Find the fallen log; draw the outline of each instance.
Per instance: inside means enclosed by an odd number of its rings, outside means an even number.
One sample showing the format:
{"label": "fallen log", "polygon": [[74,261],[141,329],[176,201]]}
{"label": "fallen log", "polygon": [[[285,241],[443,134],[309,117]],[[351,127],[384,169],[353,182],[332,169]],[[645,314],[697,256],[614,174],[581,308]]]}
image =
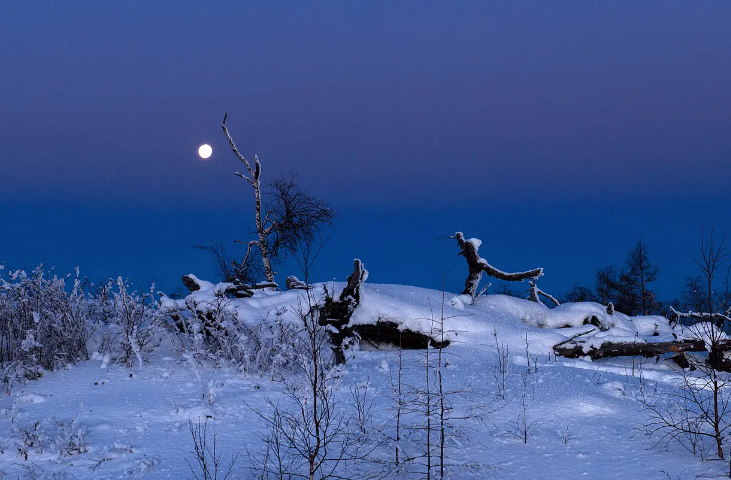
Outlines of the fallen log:
{"label": "fallen log", "polygon": [[644,342],[622,343],[607,342],[598,347],[592,347],[585,351],[584,348],[586,344],[582,342],[575,342],[564,345],[558,345],[554,346],[554,351],[557,355],[569,358],[576,358],[588,356],[593,360],[604,358],[623,356],[642,356],[647,358],[667,353],[694,352],[705,351],[705,343],[701,340],[688,340],[690,341],[667,342],[658,342],[654,343]]}
{"label": "fallen log", "polygon": [[[624,343],[612,342],[606,342],[597,347],[591,347],[584,349],[587,345],[585,341],[567,343],[563,342],[554,346],[553,349],[555,354],[567,358],[589,357],[593,360],[625,356],[641,356],[647,358],[672,353],[677,354],[687,352],[707,352],[706,343],[702,340],[690,340],[663,342],[628,342]],[[715,346],[714,351],[709,354],[709,365],[718,370],[731,371],[731,364],[724,357],[723,353],[731,350],[731,340],[721,340]]]}
{"label": "fallen log", "polygon": [[[223,293],[227,295],[231,295],[236,298],[247,298],[253,296],[254,290],[270,288],[278,289],[278,285],[274,282],[263,282],[255,284],[231,284],[225,287]],[[184,275],[181,280],[191,293],[202,289],[201,285],[196,277],[192,275]]]}
{"label": "fallen log", "polygon": [[447,340],[440,342],[425,334],[406,329],[400,330],[397,323],[389,321],[380,320],[375,324],[361,324],[352,326],[352,330],[359,335],[362,342],[367,342],[378,347],[378,345],[387,344],[397,346],[403,349],[425,349],[429,346],[432,348],[442,348],[448,346],[450,342]]}

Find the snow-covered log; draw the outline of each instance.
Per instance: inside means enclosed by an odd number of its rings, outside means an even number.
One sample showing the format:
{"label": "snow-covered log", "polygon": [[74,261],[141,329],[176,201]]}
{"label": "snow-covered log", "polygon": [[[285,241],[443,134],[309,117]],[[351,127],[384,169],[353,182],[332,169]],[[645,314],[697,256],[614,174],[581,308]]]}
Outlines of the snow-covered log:
{"label": "snow-covered log", "polygon": [[[554,346],[553,349],[555,354],[566,358],[578,358],[588,356],[593,360],[624,356],[641,356],[647,358],[670,353],[707,352],[707,345],[703,339],[692,339],[664,342],[649,342],[641,340],[634,342],[605,342],[598,346],[591,346],[584,341],[577,341],[563,342]],[[715,355],[711,354],[708,359],[714,369],[725,371],[731,371],[731,364],[723,359],[723,355]],[[716,348],[719,353],[731,351],[731,340],[722,340],[717,343]]]}
{"label": "snow-covered log", "polygon": [[[223,293],[231,295],[237,298],[247,298],[253,296],[253,290],[264,289],[270,288],[274,289],[278,288],[278,284],[274,282],[261,282],[256,284],[243,284],[239,285],[231,284],[225,287]],[[201,281],[194,275],[184,275],[181,280],[191,293],[202,289]]]}
{"label": "snow-covered log", "polygon": [[310,288],[306,282],[302,281],[295,276],[290,276],[286,278],[285,282],[287,290],[291,290],[298,289],[307,290]]}
{"label": "snow-covered log", "polygon": [[359,337],[361,341],[373,344],[391,344],[406,349],[424,349],[429,345],[433,348],[441,348],[448,345],[449,341],[440,342],[426,334],[401,328],[397,323],[393,322],[380,320],[373,324],[362,324],[350,325],[350,319],[361,298],[361,287],[368,277],[368,273],[360,259],[355,259],[353,272],[348,277],[348,283],[336,300],[334,292],[327,292],[325,301],[320,309],[319,325],[327,326],[330,334],[337,363],[344,363],[345,357],[343,350],[343,346],[349,338]]}
{"label": "snow-covered log", "polygon": [[456,232],[454,236],[449,237],[457,240],[461,250],[460,255],[464,256],[468,264],[469,274],[465,284],[465,288],[463,294],[469,295],[474,298],[483,272],[494,278],[505,281],[522,281],[528,279],[534,280],[543,275],[543,268],[538,268],[522,272],[508,273],[495,268],[479,255],[479,248],[481,244],[481,240],[473,238],[466,240],[462,232]]}
{"label": "snow-covered log", "polygon": [[651,357],[668,353],[693,352],[705,351],[705,343],[701,340],[686,340],[688,341],[666,342],[658,342],[654,343],[641,341],[629,343],[623,343],[605,342],[601,346],[586,348],[585,342],[570,342],[566,344],[554,346],[554,351],[557,355],[569,358],[576,358],[588,356],[593,360],[604,358],[623,356],[636,356]]}

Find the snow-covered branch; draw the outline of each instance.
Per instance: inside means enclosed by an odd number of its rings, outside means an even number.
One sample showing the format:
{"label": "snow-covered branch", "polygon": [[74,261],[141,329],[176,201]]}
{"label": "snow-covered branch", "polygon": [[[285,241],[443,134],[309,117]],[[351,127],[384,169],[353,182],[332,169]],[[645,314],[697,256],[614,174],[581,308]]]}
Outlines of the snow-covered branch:
{"label": "snow-covered branch", "polygon": [[460,254],[466,258],[469,270],[469,275],[465,283],[465,288],[462,294],[467,294],[474,297],[483,272],[492,277],[500,280],[509,281],[522,281],[528,279],[534,280],[543,275],[543,268],[538,268],[522,272],[509,273],[498,269],[489,264],[485,259],[481,258],[478,251],[482,241],[478,239],[465,239],[463,232],[456,232],[454,236],[448,237],[457,240],[461,250]]}
{"label": "snow-covered branch", "polygon": [[556,306],[560,305],[560,302],[554,297],[538,288],[535,280],[529,280],[530,287],[529,291],[529,295],[528,299],[537,303],[542,304],[544,303],[540,300],[540,296],[542,296],[551,302]]}
{"label": "snow-covered branch", "polygon": [[691,318],[697,320],[705,321],[712,320],[721,320],[731,322],[731,307],[724,313],[695,312],[692,311],[688,312],[681,312],[670,306],[670,312],[674,319],[687,318]]}

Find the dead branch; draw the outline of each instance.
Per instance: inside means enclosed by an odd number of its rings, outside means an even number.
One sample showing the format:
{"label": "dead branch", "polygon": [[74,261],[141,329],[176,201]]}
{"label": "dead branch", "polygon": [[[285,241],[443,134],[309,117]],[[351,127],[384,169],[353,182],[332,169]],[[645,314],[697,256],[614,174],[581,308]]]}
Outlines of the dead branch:
{"label": "dead branch", "polygon": [[511,273],[504,272],[492,266],[484,259],[480,257],[478,251],[481,241],[474,239],[466,240],[462,232],[456,232],[454,236],[447,237],[452,239],[456,239],[461,250],[460,255],[464,256],[468,264],[469,272],[463,293],[474,297],[483,272],[494,278],[505,281],[522,281],[528,279],[534,280],[543,275],[543,268],[538,268],[527,271]]}

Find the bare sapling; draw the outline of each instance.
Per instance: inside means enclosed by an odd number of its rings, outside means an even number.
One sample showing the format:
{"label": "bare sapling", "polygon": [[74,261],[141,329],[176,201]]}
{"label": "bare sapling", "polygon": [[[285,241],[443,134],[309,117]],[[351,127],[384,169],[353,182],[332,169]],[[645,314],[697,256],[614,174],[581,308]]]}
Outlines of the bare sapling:
{"label": "bare sapling", "polygon": [[497,391],[495,396],[503,400],[507,399],[507,381],[509,372],[510,354],[509,346],[505,344],[500,343],[497,330],[494,328],[493,333],[495,344],[494,362],[492,366],[492,371],[496,386]]}
{"label": "bare sapling", "polygon": [[193,449],[191,452],[194,457],[194,464],[186,459],[195,480],[226,480],[230,475],[238,458],[238,455],[232,455],[227,467],[221,462],[221,454],[218,450],[217,436],[214,434],[210,444],[207,432],[208,423],[207,419],[202,424],[200,420],[195,424],[189,420],[189,427],[193,443]]}
{"label": "bare sapling", "polygon": [[659,442],[676,441],[691,451],[704,455],[703,439],[712,440],[718,459],[724,459],[724,443],[731,425],[731,376],[728,372],[728,362],[720,345],[726,340],[723,328],[730,312],[721,310],[726,306],[723,298],[719,300],[714,294],[715,276],[729,256],[725,248],[725,238],[718,244],[714,243],[713,232],[707,239],[702,228],[700,255],[692,258],[701,272],[706,289],[705,303],[707,312],[695,312],[681,313],[671,308],[678,318],[689,318],[698,322],[688,327],[689,334],[704,343],[709,353],[706,362],[694,362],[695,371],[684,370],[682,376],[681,391],[668,393],[652,401],[643,397],[643,402],[650,415],[645,427],[647,434],[659,436]]}
{"label": "bare sapling", "polygon": [[[368,478],[369,474],[362,466],[379,443],[370,436],[372,408],[367,395],[367,388],[351,389],[351,399],[355,413],[349,414],[337,403],[335,384],[338,373],[337,368],[333,368],[334,358],[328,334],[319,322],[320,306],[314,289],[302,290],[298,302],[291,309],[302,324],[301,334],[296,340],[295,350],[299,353],[299,371],[302,376],[300,381],[293,379],[287,383],[285,390],[286,402],[293,408],[289,409],[268,400],[269,413],[253,410],[264,422],[268,429],[260,437],[264,444],[263,453],[252,456],[252,471],[261,479],[305,478],[310,480],[360,478]],[[314,258],[307,254],[303,264],[304,282],[309,284],[309,269]]]}
{"label": "bare sapling", "polygon": [[530,375],[528,371],[521,372],[522,387],[520,400],[521,410],[516,423],[518,434],[526,445],[528,442],[529,433],[537,422],[528,420],[528,389],[530,382]]}

